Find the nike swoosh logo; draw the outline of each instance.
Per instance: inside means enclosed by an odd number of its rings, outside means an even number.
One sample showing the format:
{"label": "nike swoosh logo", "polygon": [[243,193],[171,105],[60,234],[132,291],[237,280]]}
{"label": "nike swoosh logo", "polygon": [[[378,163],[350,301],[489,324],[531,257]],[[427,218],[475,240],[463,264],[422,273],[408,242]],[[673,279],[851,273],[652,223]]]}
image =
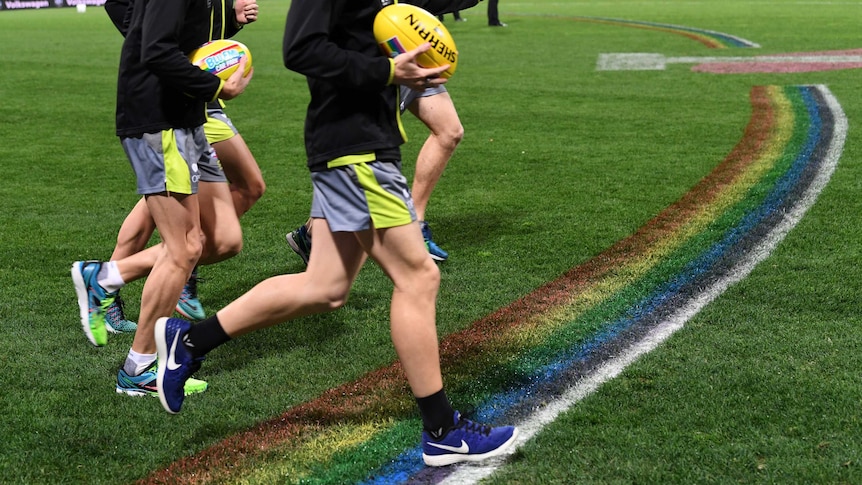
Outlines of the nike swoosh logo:
{"label": "nike swoosh logo", "polygon": [[443,450],[461,454],[469,454],[470,449],[467,443],[462,439],[460,447],[455,447],[442,444],[435,443],[430,441],[428,443],[429,445]]}
{"label": "nike swoosh logo", "polygon": [[172,371],[176,370],[180,368],[180,364],[176,363],[175,357],[176,347],[180,337],[180,330],[178,329],[169,353],[167,364],[167,369]]}

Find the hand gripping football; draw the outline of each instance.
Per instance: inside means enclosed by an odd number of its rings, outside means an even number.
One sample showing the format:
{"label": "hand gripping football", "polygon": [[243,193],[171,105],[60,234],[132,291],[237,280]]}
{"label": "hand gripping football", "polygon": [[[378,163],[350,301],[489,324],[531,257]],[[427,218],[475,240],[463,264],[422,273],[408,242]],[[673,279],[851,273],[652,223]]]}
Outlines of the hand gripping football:
{"label": "hand gripping football", "polygon": [[431,68],[449,64],[449,68],[440,75],[445,78],[450,78],[456,70],[458,63],[458,52],[454,41],[448,31],[439,19],[424,9],[408,4],[393,4],[385,7],[378,12],[374,21],[373,28],[375,38],[383,51],[387,55],[393,57],[413,49],[426,42],[431,43],[431,49],[417,57],[417,63],[422,67]]}

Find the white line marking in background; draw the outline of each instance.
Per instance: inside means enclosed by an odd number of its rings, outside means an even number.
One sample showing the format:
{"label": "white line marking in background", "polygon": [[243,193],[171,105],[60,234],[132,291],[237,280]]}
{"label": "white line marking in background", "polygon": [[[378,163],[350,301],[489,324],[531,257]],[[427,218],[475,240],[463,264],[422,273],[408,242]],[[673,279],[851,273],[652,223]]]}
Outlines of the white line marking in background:
{"label": "white line marking in background", "polygon": [[652,350],[668,338],[709,303],[732,285],[746,277],[756,265],[767,257],[787,234],[802,218],[831,178],[842,152],[847,132],[847,119],[840,105],[825,85],[816,85],[817,89],[824,95],[828,107],[834,117],[833,137],[818,174],[798,202],[772,230],[762,242],[737,263],[735,270],[722,279],[716,281],[708,288],[620,355],[606,363],[594,372],[584,377],[558,399],[550,402],[518,424],[521,433],[507,454],[481,463],[461,465],[440,483],[448,485],[474,484],[490,475],[497,469],[505,464],[505,459],[570,407],[594,392],[604,383],[615,377],[639,357]]}
{"label": "white line marking in background", "polygon": [[830,63],[834,64],[847,63],[862,63],[862,56],[854,55],[828,55],[790,56],[786,55],[739,57],[667,57],[661,54],[653,53],[610,53],[599,55],[596,66],[597,71],[650,70],[665,70],[668,64],[738,63]]}

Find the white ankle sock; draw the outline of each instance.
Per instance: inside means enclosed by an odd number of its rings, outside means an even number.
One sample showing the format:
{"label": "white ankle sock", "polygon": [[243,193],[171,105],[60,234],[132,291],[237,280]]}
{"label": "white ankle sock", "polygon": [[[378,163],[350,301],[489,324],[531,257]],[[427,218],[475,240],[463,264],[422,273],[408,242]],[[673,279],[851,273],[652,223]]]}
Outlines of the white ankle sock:
{"label": "white ankle sock", "polygon": [[126,283],[122,277],[115,261],[111,261],[103,264],[97,277],[98,284],[109,293],[114,293],[123,287]]}
{"label": "white ankle sock", "polygon": [[139,375],[149,368],[154,363],[157,358],[157,354],[144,354],[138,353],[130,349],[123,367],[126,372],[130,375],[135,376]]}

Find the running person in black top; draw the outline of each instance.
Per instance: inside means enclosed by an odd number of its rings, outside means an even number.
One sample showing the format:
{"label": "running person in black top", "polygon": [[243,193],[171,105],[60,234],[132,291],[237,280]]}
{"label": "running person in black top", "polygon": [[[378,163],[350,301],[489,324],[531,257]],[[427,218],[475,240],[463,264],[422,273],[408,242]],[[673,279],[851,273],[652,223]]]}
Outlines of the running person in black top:
{"label": "running person in black top", "polygon": [[[207,104],[207,121],[204,128],[207,139],[215,151],[217,158],[212,161],[216,164],[217,176],[202,178],[201,196],[211,202],[204,204],[201,216],[202,228],[206,236],[200,264],[210,264],[230,258],[242,249],[242,233],[238,218],[250,209],[265,191],[265,185],[260,168],[244,140],[223,110],[224,103],[219,99]],[[109,261],[101,271],[101,282],[108,280],[107,273],[116,262],[143,250],[153,234],[155,226],[143,198],[126,217],[117,236],[117,243]],[[240,31],[243,27],[257,19],[258,7],[256,0],[215,0],[213,4],[211,40],[230,38]],[[205,315],[197,295],[197,267],[183,290],[176,311],[189,318],[202,319]],[[110,332],[134,331],[136,325],[126,319],[118,292],[105,312],[106,326]],[[107,0],[105,7],[110,18],[120,32],[125,36],[134,3],[132,0]],[[126,279],[117,283],[126,283],[143,275],[125,274]]]}
{"label": "running person in black top", "polygon": [[[140,319],[130,353],[139,371],[148,369],[145,360],[156,353],[153,329],[157,318],[172,314],[182,289],[202,251],[198,184],[202,176],[200,167],[209,163],[210,149],[204,134],[205,104],[216,99],[231,99],[242,93],[251,79],[251,74],[243,78],[244,58],[235,74],[225,81],[192,65],[187,57],[190,52],[208,40],[212,27],[212,0],[149,0],[132,9],[121,54],[117,87],[116,132],[136,175],[138,193],[143,195],[163,242],[128,259],[139,257],[128,264],[139,264],[142,258],[151,257],[149,274],[143,288]],[[108,300],[106,289],[97,283],[101,262],[80,261],[74,264],[72,269],[84,331],[93,344],[104,345],[106,338],[103,302]],[[140,395],[156,390],[151,382],[140,388]]]}
{"label": "running person in black top", "polygon": [[420,89],[446,82],[438,77],[448,66],[427,70],[416,65],[415,57],[430,48],[430,43],[390,60],[381,53],[372,33],[372,21],[381,7],[380,0],[293,0],[288,14],[284,40],[284,61],[287,68],[306,76],[311,96],[305,123],[306,152],[313,185],[312,215],[315,229],[313,254],[305,273],[276,276],[262,282],[211,317],[196,325],[181,319],[160,318],[155,328],[159,359],[159,393],[163,406],[172,414],[180,411],[183,401],[183,385],[188,376],[197,369],[207,352],[243,334],[302,316],[334,310],[345,304],[354,279],[368,256],[375,260],[394,283],[390,315],[391,338],[424,421],[423,457],[426,464],[436,466],[499,455],[516,439],[517,430],[509,426],[490,428],[473,424],[453,410],[443,389],[435,321],[436,301],[440,276],[436,264],[428,256],[412,206],[408,185],[400,170],[400,146],[404,141],[397,102],[396,83]]}
{"label": "running person in black top", "polygon": [[[402,85],[400,107],[402,114],[408,110],[425,124],[430,132],[417,156],[411,190],[416,212],[428,252],[435,261],[446,261],[450,255],[435,242],[430,226],[426,220],[426,211],[430,198],[448,163],[464,136],[464,129],[452,100],[445,86],[441,85],[421,90],[414,90]],[[445,13],[453,12],[458,20],[459,11],[476,5],[477,0],[403,0],[400,2],[415,5],[441,17]],[[287,243],[307,264],[309,260],[312,236],[312,222],[310,218],[306,223],[286,235]]]}

